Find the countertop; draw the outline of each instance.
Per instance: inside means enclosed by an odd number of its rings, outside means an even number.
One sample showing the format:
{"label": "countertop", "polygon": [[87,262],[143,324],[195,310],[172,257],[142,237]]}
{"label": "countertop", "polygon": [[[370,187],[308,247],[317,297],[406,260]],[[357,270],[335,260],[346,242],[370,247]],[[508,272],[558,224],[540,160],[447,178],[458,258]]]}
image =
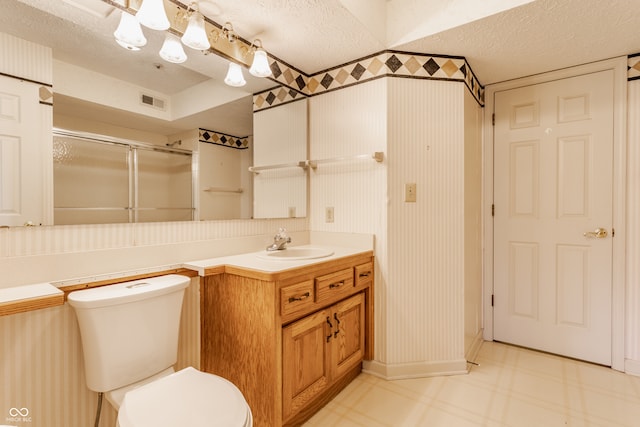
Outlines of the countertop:
{"label": "countertop", "polygon": [[107,283],[114,283],[121,279],[126,280],[132,276],[152,276],[155,272],[174,273],[180,270],[196,273],[200,276],[205,276],[227,272],[253,272],[258,276],[268,279],[274,279],[286,275],[288,271],[333,261],[343,258],[361,255],[373,255],[373,249],[368,247],[368,236],[352,234],[345,234],[346,238],[334,233],[323,239],[320,235],[320,241],[324,243],[335,239],[344,244],[350,239],[354,241],[357,247],[342,246],[330,244],[312,244],[287,247],[292,250],[301,249],[322,249],[333,253],[329,256],[307,259],[264,259],[268,252],[263,250],[235,255],[211,258],[131,271],[111,273],[56,282],[25,285],[9,288],[0,289],[0,316],[64,304],[64,293],[75,286],[83,287],[99,286]]}
{"label": "countertop", "polygon": [[303,245],[299,246],[290,246],[289,249],[298,249],[313,248],[324,249],[332,252],[332,255],[320,258],[304,259],[265,259],[266,250],[230,256],[213,258],[184,263],[183,268],[196,270],[200,276],[205,276],[209,274],[222,273],[226,267],[232,267],[254,271],[260,271],[266,273],[277,273],[289,270],[334,260],[341,258],[361,254],[370,253],[373,251],[368,249],[333,246],[319,245]]}

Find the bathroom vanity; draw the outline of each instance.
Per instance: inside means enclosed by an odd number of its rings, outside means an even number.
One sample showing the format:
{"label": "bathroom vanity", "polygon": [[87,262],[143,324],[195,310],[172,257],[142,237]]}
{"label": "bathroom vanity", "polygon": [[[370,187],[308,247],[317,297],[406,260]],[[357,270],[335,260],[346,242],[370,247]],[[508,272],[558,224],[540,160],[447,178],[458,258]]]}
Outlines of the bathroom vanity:
{"label": "bathroom vanity", "polygon": [[314,414],[360,373],[363,361],[373,358],[373,295],[374,259],[372,251],[337,250],[331,257],[305,260],[271,260],[246,258],[258,256],[250,254],[225,261],[224,265],[201,266],[201,370],[223,376],[232,382],[242,391],[253,412],[255,426],[299,425]]}

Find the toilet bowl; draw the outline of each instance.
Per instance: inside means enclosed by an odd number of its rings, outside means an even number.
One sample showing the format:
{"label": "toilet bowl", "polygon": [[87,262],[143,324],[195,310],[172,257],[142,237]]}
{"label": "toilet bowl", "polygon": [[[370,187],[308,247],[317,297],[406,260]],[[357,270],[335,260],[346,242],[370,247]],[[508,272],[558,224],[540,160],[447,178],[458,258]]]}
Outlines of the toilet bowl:
{"label": "toilet bowl", "polygon": [[82,341],[87,388],[102,394],[118,413],[118,425],[122,427],[166,427],[189,426],[251,427],[253,423],[251,411],[241,391],[233,384],[224,378],[188,367],[175,372],[181,310],[184,292],[190,282],[189,277],[173,274],[71,292],[67,300],[76,312]]}
{"label": "toilet bowl", "polygon": [[223,427],[252,427],[252,414],[242,394],[232,383],[221,377],[199,371],[189,367],[139,387],[126,393],[118,413],[118,422],[120,427],[173,427],[178,426],[201,427],[219,426]]}

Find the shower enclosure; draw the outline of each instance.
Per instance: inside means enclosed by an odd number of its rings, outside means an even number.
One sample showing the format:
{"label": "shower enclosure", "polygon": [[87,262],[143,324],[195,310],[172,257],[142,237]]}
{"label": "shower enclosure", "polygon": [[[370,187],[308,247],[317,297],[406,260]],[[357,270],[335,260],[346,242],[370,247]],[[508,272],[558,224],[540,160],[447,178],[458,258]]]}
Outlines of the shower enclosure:
{"label": "shower enclosure", "polygon": [[54,225],[172,221],[192,221],[195,214],[193,191],[193,157],[190,151],[83,133],[70,132],[56,129],[53,135],[54,187]]}

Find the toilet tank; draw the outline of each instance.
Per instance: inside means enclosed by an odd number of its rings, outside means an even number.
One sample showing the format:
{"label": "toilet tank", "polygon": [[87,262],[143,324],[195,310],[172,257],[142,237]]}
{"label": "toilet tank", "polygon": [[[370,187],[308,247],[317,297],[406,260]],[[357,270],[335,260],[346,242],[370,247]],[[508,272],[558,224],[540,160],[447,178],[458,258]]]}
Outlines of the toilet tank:
{"label": "toilet tank", "polygon": [[110,391],[139,381],[167,369],[176,363],[181,308],[185,289],[191,281],[189,277],[177,275],[166,275],[157,277],[71,292],[68,296],[68,302],[75,309],[80,329],[85,364],[86,382],[89,389],[98,392]]}

